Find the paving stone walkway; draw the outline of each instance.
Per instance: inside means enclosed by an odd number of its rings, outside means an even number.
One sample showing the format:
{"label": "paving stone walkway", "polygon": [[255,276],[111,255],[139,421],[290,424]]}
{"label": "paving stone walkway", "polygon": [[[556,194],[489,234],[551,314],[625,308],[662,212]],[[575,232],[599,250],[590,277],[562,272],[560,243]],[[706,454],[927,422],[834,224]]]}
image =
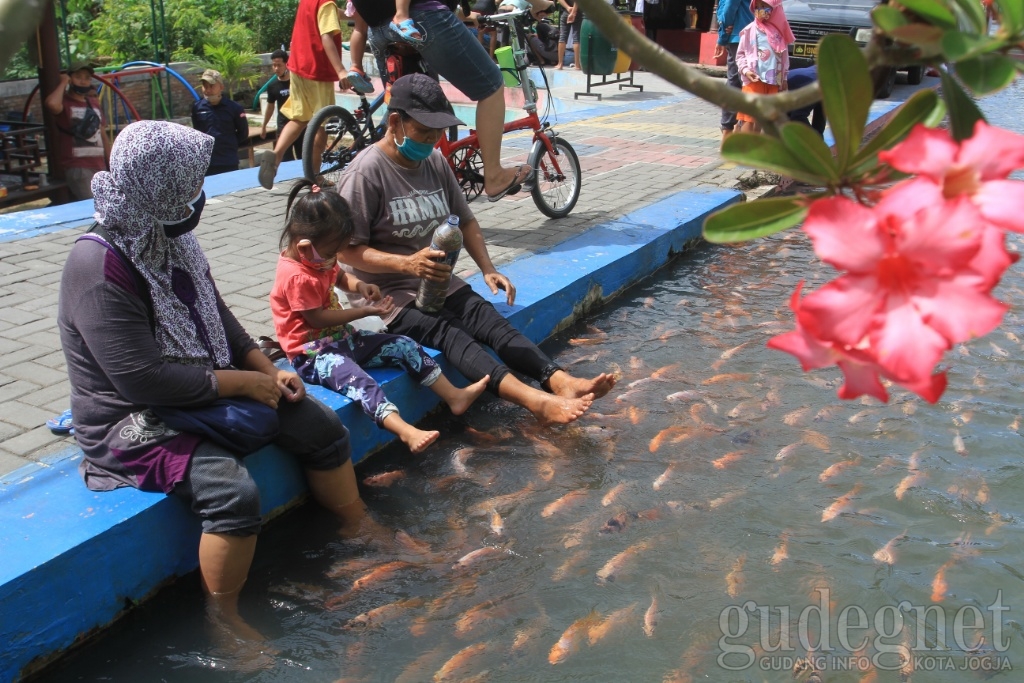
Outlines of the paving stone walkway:
{"label": "paving stone walkway", "polygon": [[[674,192],[694,188],[733,188],[744,169],[722,161],[717,154],[719,143],[718,110],[648,74],[637,78],[647,86],[644,94],[605,88],[603,102],[584,112],[570,112],[553,121],[556,131],[573,145],[579,155],[583,173],[582,192],[575,211],[566,218],[552,221],[538,211],[528,193],[491,204],[479,199],[471,205],[484,230],[492,258],[497,265],[549,247],[601,223],[607,222]],[[68,407],[68,387],[56,324],[57,302],[61,270],[71,245],[86,228],[74,228],[0,243],[0,353],[4,360],[0,373],[0,475],[75,447],[73,438],[54,436],[43,423]],[[282,178],[272,192],[257,187],[208,199],[198,234],[223,297],[253,337],[273,333],[268,301],[289,184]],[[512,134],[503,140],[503,157],[509,161],[525,160],[531,142],[526,134]],[[465,258],[456,269],[471,274],[473,263]],[[571,99],[573,88],[563,88],[556,96]]]}

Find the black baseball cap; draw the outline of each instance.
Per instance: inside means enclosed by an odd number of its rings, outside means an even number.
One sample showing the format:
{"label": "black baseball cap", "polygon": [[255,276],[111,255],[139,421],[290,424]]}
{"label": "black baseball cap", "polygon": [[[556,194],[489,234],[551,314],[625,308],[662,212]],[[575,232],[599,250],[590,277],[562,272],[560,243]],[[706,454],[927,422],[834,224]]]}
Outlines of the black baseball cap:
{"label": "black baseball cap", "polygon": [[391,86],[389,106],[389,110],[401,110],[419,123],[430,128],[444,128],[457,125],[467,125],[457,118],[438,81],[422,73],[415,73],[401,77]]}

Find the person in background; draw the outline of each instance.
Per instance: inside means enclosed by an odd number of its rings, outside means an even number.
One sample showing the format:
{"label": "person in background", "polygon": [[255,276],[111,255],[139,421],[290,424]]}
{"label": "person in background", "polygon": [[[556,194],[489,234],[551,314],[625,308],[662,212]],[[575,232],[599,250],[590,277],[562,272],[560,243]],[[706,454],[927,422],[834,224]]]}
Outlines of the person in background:
{"label": "person in background", "polygon": [[[823,105],[820,101],[811,105],[788,113],[789,120],[806,124],[823,136],[827,123]],[[794,90],[817,81],[817,67],[813,66],[789,70],[787,77],[787,90]]]}
{"label": "person in background", "polygon": [[206,69],[201,76],[201,85],[204,97],[193,103],[191,114],[193,128],[214,138],[215,143],[206,174],[210,176],[239,169],[239,148],[248,141],[249,133],[248,120],[241,104],[224,97],[224,83],[220,72],[212,69]]}
{"label": "person in background", "polygon": [[93,197],[91,182],[95,173],[105,170],[109,161],[111,142],[106,130],[103,113],[99,102],[93,94],[92,79],[95,68],[88,62],[75,62],[67,72],[61,75],[59,86],[47,96],[44,104],[49,112],[57,117],[57,127],[60,133],[57,143],[57,154],[65,171],[65,180],[74,199],[85,200]]}
{"label": "person in background", "polygon": [[[758,94],[774,94],[786,89],[786,80],[789,67],[788,45],[795,42],[795,37],[786,19],[781,0],[751,0],[750,7],[753,11],[755,20],[742,29],[736,55],[737,67],[740,73],[744,92]],[[745,127],[749,125],[751,132],[760,132],[760,127],[751,116],[741,113],[736,117]]]}
{"label": "person in background", "polygon": [[[747,0],[719,0],[717,15],[719,26],[717,43],[714,55],[716,60],[726,55],[727,81],[730,86],[741,90],[743,85],[736,61],[736,54],[739,42],[741,29],[755,20]],[[723,139],[735,131],[737,120],[737,113],[723,108],[721,112],[721,127]]]}
{"label": "person in background", "polygon": [[559,19],[559,35],[557,49],[557,62],[554,69],[559,70],[563,69],[567,44],[573,44],[574,66],[577,70],[582,70],[581,57],[580,32],[582,27],[583,15],[574,4],[575,0],[557,0],[561,8]]}
{"label": "person in background", "polygon": [[352,0],[346,2],[345,16],[353,20],[353,29],[350,35],[349,45],[351,62],[348,74],[348,80],[353,90],[362,94],[371,93],[375,90],[372,83],[367,77],[362,65],[364,58],[369,29],[366,22],[356,10]]}
{"label": "person in background", "polygon": [[[288,66],[291,73],[290,96],[281,111],[289,120],[279,133],[273,150],[260,150],[256,160],[259,166],[258,180],[263,188],[272,190],[278,167],[287,149],[293,145],[318,110],[335,103],[334,83],[338,83],[344,91],[351,87],[342,58],[341,28],[338,7],[334,0],[300,0],[293,28]],[[326,145],[326,132],[321,130],[314,141],[314,157],[318,159]]]}
{"label": "person in background", "polygon": [[[277,111],[277,130],[279,134],[287,123],[289,119],[280,111],[290,95],[290,73],[287,67],[288,53],[281,48],[273,52],[271,56],[271,63],[276,78],[266,87],[267,105],[261,129],[260,139],[266,139],[267,126],[275,110]],[[305,131],[299,137],[285,153],[282,161],[289,161],[301,158],[301,149]]]}

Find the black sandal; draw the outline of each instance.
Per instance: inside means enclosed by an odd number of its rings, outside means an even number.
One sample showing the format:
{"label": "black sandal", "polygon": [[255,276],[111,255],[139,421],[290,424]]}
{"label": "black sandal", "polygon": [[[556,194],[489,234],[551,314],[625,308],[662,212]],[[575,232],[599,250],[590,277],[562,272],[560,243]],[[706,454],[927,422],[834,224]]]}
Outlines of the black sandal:
{"label": "black sandal", "polygon": [[259,350],[273,362],[286,358],[286,354],[284,353],[280,344],[271,338],[266,336],[261,336],[257,341]]}

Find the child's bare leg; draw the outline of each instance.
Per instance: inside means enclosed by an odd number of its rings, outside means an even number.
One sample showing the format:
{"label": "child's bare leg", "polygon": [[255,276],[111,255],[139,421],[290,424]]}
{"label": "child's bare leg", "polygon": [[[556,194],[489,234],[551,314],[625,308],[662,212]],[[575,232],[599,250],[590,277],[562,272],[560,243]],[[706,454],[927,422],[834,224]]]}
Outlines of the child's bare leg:
{"label": "child's bare leg", "polygon": [[402,419],[398,412],[391,412],[382,422],[384,427],[393,433],[415,454],[420,453],[433,443],[440,435],[438,431],[427,431],[421,430],[409,424]]}
{"label": "child's bare leg", "polygon": [[403,21],[407,20],[410,18],[409,14],[410,0],[396,0],[396,11],[393,19],[394,23],[399,24]]}
{"label": "child's bare leg", "polygon": [[464,388],[456,388],[442,373],[429,388],[437,394],[449,407],[454,415],[462,415],[486,389],[490,376],[486,376],[480,380]]}
{"label": "child's bare leg", "polygon": [[358,13],[353,17],[354,25],[349,43],[352,68],[358,68],[359,73],[363,73],[362,65],[366,46],[368,30],[367,24]]}

